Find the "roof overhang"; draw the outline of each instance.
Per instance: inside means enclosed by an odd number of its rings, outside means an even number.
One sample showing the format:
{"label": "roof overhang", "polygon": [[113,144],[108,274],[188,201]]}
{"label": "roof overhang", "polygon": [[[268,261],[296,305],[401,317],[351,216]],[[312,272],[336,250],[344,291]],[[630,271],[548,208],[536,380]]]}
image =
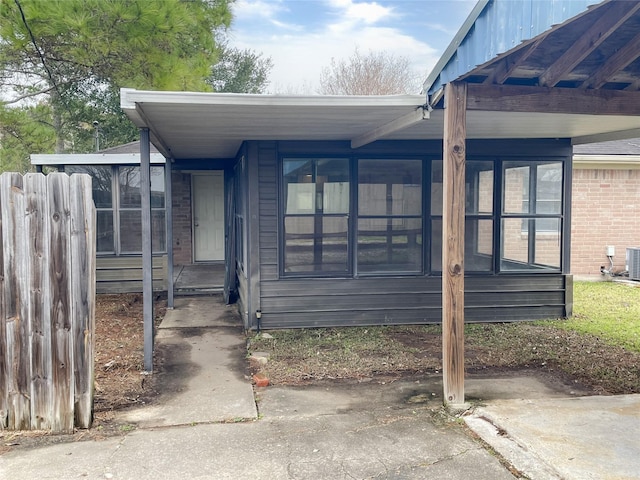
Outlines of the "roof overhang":
{"label": "roof overhang", "polygon": [[[444,114],[442,109],[430,111],[424,107],[425,97],[417,95],[381,96],[294,96],[142,91],[123,89],[121,93],[121,106],[130,119],[140,128],[149,128],[152,142],[167,158],[194,159],[233,158],[244,140],[308,140],[349,141],[354,149],[376,140],[409,140],[442,139]],[[476,109],[467,113],[467,139],[539,138],[558,138],[587,139],[591,136],[609,133],[624,138],[640,136],[640,116],[620,115],[607,115],[605,122],[601,115],[592,115],[585,111],[578,113],[542,113],[493,111]]]}
{"label": "roof overhang", "polygon": [[420,123],[430,115],[425,106],[425,97],[420,95],[368,96],[297,96],[143,91],[123,89],[121,93],[121,108],[138,127],[149,129],[152,143],[169,158],[184,159],[230,158],[235,156],[242,142],[248,140],[337,140],[352,141],[354,148],[381,138],[403,138],[405,130]]}

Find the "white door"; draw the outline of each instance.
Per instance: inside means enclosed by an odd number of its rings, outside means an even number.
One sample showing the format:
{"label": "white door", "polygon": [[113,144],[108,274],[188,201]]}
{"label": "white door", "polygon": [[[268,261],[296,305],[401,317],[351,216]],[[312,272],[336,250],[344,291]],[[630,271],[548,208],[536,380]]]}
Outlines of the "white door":
{"label": "white door", "polygon": [[195,262],[224,260],[225,247],[224,242],[225,237],[224,232],[225,228],[224,215],[224,182],[223,171],[203,174],[192,174],[193,222],[193,235],[194,258]]}

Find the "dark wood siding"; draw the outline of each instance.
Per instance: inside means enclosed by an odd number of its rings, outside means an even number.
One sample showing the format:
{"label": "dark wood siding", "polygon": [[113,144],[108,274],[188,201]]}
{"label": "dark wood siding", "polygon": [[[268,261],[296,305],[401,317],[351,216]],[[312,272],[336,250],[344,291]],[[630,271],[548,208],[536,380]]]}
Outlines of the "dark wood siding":
{"label": "dark wood siding", "polygon": [[277,192],[278,188],[277,173],[277,157],[276,144],[272,142],[262,142],[258,151],[259,185],[259,195],[260,231],[259,235],[260,247],[260,271],[262,283],[278,279],[278,252],[277,248],[278,236],[278,209]]}
{"label": "dark wood siding", "polygon": [[[99,256],[96,260],[96,293],[102,294],[125,293],[137,293],[142,292],[142,256],[131,256],[107,257]],[[157,291],[162,291],[167,289],[167,255],[153,256],[152,265],[153,289]]]}
{"label": "dark wood siding", "polygon": [[[439,323],[441,319],[441,277],[390,277],[386,278],[306,279],[284,279],[277,282],[262,282],[262,328],[289,328],[352,325]],[[466,277],[465,282],[465,315],[468,322],[497,322],[561,317],[565,315],[565,275],[506,275],[482,277]]]}
{"label": "dark wood siding", "polygon": [[[366,325],[437,323],[441,322],[442,300],[441,296],[442,280],[439,276],[364,277],[356,278],[279,278],[278,209],[278,156],[319,152],[324,154],[349,155],[350,150],[346,142],[249,142],[254,144],[250,151],[257,152],[257,158],[249,158],[249,165],[257,165],[259,170],[259,258],[260,262],[259,305],[262,312],[261,327],[266,329]],[[561,317],[565,316],[565,285],[571,285],[570,278],[560,273],[522,274],[472,275],[465,278],[465,315],[468,322],[496,322]],[[475,155],[507,154],[514,152],[531,155],[535,148],[535,155],[558,155],[570,153],[570,146],[565,142],[545,141],[539,142],[527,141],[491,144],[471,141],[468,150]],[[381,155],[432,155],[435,159],[441,150],[441,141],[429,142],[381,142],[358,149],[358,153]]]}

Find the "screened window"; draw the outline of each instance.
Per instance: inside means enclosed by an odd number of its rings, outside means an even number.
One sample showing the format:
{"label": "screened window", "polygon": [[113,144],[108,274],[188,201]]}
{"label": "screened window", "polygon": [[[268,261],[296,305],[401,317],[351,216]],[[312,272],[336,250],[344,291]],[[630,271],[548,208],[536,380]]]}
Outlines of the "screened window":
{"label": "screened window", "polygon": [[[92,193],[97,215],[97,242],[96,246],[98,254],[127,254],[140,253],[142,249],[140,170],[140,166],[109,166],[69,165],[64,168],[66,173],[86,173],[92,176]],[[166,252],[166,226],[164,166],[151,166],[151,197],[152,247],[154,252]]]}
{"label": "screened window", "polygon": [[350,269],[349,264],[349,231],[350,189],[349,160],[342,158],[319,158],[313,159],[283,159],[284,237],[284,273],[327,274],[348,273]]}
{"label": "screened window", "polygon": [[418,273],[422,271],[423,258],[422,197],[422,160],[373,160],[363,159],[358,161],[358,204],[357,227],[357,270],[359,274],[391,272]]}
{"label": "screened window", "polygon": [[[494,191],[494,161],[467,160],[465,171],[465,270],[471,272],[493,271],[493,213]],[[431,231],[432,235],[431,252],[431,270],[437,272],[442,271],[442,219],[443,183],[442,160],[432,162],[431,197]]]}
{"label": "screened window", "polygon": [[563,167],[561,162],[503,162],[503,210],[501,222],[501,240],[502,245],[501,270],[546,269],[560,270],[561,265],[562,217]]}

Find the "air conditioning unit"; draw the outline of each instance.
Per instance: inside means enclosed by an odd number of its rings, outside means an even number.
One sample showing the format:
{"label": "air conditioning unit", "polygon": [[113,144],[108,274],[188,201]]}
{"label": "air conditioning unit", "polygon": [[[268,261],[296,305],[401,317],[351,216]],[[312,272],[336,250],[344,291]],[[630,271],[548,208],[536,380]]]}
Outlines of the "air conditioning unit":
{"label": "air conditioning unit", "polygon": [[626,248],[627,262],[627,269],[629,273],[629,278],[632,280],[636,280],[640,281],[640,247],[636,247],[632,248]]}

